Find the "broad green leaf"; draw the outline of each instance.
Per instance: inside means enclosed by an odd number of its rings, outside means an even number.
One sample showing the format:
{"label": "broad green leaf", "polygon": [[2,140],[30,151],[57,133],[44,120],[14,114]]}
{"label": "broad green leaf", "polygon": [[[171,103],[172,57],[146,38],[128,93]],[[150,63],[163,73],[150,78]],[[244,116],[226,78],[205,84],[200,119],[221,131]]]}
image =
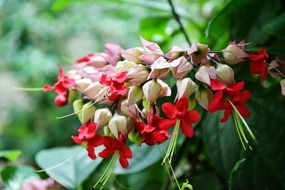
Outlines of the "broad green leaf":
{"label": "broad green leaf", "polygon": [[34,178],[39,178],[39,176],[38,176],[33,168],[26,166],[6,166],[1,172],[1,177],[5,187],[8,189],[6,190],[20,190],[22,184],[27,181]]}
{"label": "broad green leaf", "polygon": [[285,35],[284,37],[285,29],[285,13],[282,14],[278,16],[278,17],[267,24],[263,27],[263,29],[264,31],[269,33],[270,34],[274,35],[284,40],[285,40]]}
{"label": "broad green leaf", "polygon": [[226,179],[229,174],[235,163],[239,158],[242,151],[240,142],[237,135],[234,124],[231,117],[226,123],[220,123],[220,118],[222,118],[223,112],[213,113],[207,113],[204,120],[202,122],[202,130],[203,140],[205,144],[205,147],[209,156],[210,160],[219,173]]}
{"label": "broad green leaf", "polygon": [[0,158],[3,157],[11,161],[16,161],[21,154],[21,151],[19,150],[3,150],[1,151],[0,152]]}
{"label": "broad green leaf", "polygon": [[128,168],[124,169],[123,169],[118,162],[116,165],[114,171],[115,174],[120,174],[122,175],[136,173],[154,164],[160,160],[164,156],[165,152],[166,149],[169,143],[165,142],[160,145],[149,146],[145,144],[140,145],[142,146],[132,145],[131,148],[133,154],[133,158],[130,160],[129,164],[130,164]]}
{"label": "broad green leaf", "polygon": [[220,182],[216,173],[212,172],[208,172],[206,173],[201,173],[197,175],[194,175],[192,179],[191,177],[190,183],[192,184],[194,190],[221,190],[222,188],[222,186]]}
{"label": "broad green leaf", "polygon": [[[79,187],[84,180],[95,170],[102,161],[102,158],[98,157],[94,160],[92,160],[88,157],[87,152],[85,149],[79,146],[75,146],[73,147],[67,147],[55,148],[47,150],[43,150],[39,152],[36,156],[36,161],[39,166],[44,169],[47,174],[53,178],[62,185],[67,188],[72,189]],[[103,147],[99,147],[95,150],[99,153],[102,148]]]}
{"label": "broad green leaf", "polygon": [[[230,119],[227,123],[221,123],[217,120],[222,116],[219,113],[213,114],[207,116],[203,126],[203,138],[208,155],[213,165],[220,174],[226,180],[231,177],[233,190],[238,189],[250,190],[271,189],[281,189],[285,187],[284,179],[285,177],[285,152],[283,144],[285,132],[283,125],[285,122],[284,112],[285,110],[283,106],[285,102],[284,97],[283,99],[272,96],[269,100],[267,96],[262,96],[261,92],[257,96],[253,96],[248,105],[251,110],[251,115],[248,122],[259,143],[254,151],[245,153],[241,148],[240,143],[237,138],[236,132],[234,131],[235,127]],[[231,175],[232,168],[234,168],[236,162],[246,156],[247,160],[234,176],[230,177]]]}

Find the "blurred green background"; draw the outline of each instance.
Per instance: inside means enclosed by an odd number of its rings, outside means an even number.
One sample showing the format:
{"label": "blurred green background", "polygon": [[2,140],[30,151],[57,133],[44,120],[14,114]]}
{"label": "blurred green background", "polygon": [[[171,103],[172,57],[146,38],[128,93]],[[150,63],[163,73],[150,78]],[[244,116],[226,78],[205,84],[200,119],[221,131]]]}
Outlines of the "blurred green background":
{"label": "blurred green background", "polygon": [[[131,47],[140,46],[139,36],[158,43],[165,52],[174,45],[189,48],[172,15],[167,0],[11,0],[0,0],[0,139],[0,150],[18,149],[23,151],[18,163],[37,167],[34,158],[37,152],[43,149],[61,146],[70,146],[74,144],[69,136],[75,134],[80,124],[75,117],[59,120],[55,117],[72,112],[71,105],[60,109],[53,104],[54,93],[26,92],[13,89],[13,87],[40,87],[47,83],[51,84],[55,82],[59,65],[67,68],[78,58],[92,52],[103,50],[104,44],[110,42],[119,44],[126,49]],[[188,179],[193,185],[195,190],[202,190],[229,189],[229,179],[233,189],[279,190],[285,187],[285,149],[282,145],[285,132],[284,97],[281,97],[278,81],[270,78],[267,82],[261,83],[248,74],[248,65],[235,67],[237,74],[235,78],[248,81],[247,88],[253,92],[253,99],[250,103],[253,114],[249,121],[260,143],[258,151],[246,154],[242,151],[231,121],[224,125],[218,122],[219,114],[206,115],[204,120],[198,128],[196,137],[188,142],[184,151],[178,154],[180,158],[175,167],[179,180]],[[284,56],[285,48],[285,2],[281,0],[173,0],[175,7],[182,20],[191,41],[195,42],[208,43],[212,50],[220,50],[226,47],[230,40],[245,40],[251,43],[248,49],[256,50],[260,47],[266,47],[271,54],[272,58]],[[139,172],[118,176],[118,180],[125,186],[137,189],[167,189],[169,181],[166,170],[160,166],[160,161]],[[83,189],[89,189],[97,177],[92,176],[83,183]],[[111,186],[116,189],[126,189],[114,181]],[[243,158],[247,160],[241,165],[236,163]],[[4,160],[1,164],[2,169],[8,163]],[[238,168],[236,172],[231,169]]]}

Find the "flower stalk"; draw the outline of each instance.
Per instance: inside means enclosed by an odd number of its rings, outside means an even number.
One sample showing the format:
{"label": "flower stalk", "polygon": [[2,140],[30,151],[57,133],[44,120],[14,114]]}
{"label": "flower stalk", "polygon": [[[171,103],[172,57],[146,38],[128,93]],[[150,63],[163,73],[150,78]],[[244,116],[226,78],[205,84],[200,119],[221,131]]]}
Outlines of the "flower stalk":
{"label": "flower stalk", "polygon": [[168,147],[168,148],[162,163],[163,165],[167,160],[169,164],[170,166],[171,164],[172,158],[174,153],[176,149],[176,146],[179,132],[180,124],[180,120],[177,120],[173,131],[169,146]]}
{"label": "flower stalk", "polygon": [[239,112],[234,104],[229,100],[229,102],[231,105],[233,109],[233,117],[237,132],[240,140],[245,151],[249,150],[253,150],[253,145],[256,144],[257,144],[257,142],[256,138],[253,133],[249,127],[247,123]]}

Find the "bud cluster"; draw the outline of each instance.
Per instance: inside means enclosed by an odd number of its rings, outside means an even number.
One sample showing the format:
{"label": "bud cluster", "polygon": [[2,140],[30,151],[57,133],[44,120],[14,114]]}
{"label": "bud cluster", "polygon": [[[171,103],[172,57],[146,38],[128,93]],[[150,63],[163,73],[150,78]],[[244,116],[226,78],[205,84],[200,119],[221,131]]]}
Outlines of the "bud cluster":
{"label": "bud cluster", "polygon": [[[72,137],[75,143],[85,146],[91,159],[96,159],[95,147],[103,145],[105,149],[98,154],[103,159],[118,153],[120,162],[123,168],[128,167],[128,160],[133,157],[131,150],[127,145],[127,140],[137,144],[145,143],[149,145],[162,143],[170,138],[178,138],[177,133],[180,129],[185,136],[190,138],[195,134],[191,125],[201,120],[200,114],[195,109],[199,107],[210,112],[224,110],[224,116],[221,121],[225,122],[232,113],[234,107],[244,117],[249,116],[250,112],[246,105],[250,97],[250,92],[244,89],[244,82],[235,82],[234,71],[231,65],[246,61],[251,61],[250,69],[255,74],[261,74],[261,80],[265,79],[267,72],[266,62],[269,58],[264,48],[256,54],[249,54],[244,51],[244,43],[237,44],[233,42],[221,52],[211,51],[207,45],[196,43],[188,50],[177,47],[173,48],[165,54],[156,43],[141,39],[143,47],[137,47],[125,50],[114,44],[107,44],[104,52],[93,53],[81,58],[64,74],[61,68],[58,79],[54,86],[47,85],[43,88],[47,91],[54,90],[58,95],[55,100],[57,106],[62,106],[73,102],[74,112],[78,117],[82,125],[78,130],[78,135]],[[174,150],[170,150],[166,153],[171,157]],[[175,127],[171,135],[170,132],[172,127]],[[157,104],[158,100],[164,102]],[[174,103],[169,101],[174,99]]]}

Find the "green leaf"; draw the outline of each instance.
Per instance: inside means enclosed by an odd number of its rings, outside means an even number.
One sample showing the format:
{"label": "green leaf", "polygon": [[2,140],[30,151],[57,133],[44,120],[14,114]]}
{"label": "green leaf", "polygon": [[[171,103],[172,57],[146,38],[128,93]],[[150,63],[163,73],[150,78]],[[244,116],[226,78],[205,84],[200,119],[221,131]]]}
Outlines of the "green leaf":
{"label": "green leaf", "polygon": [[151,40],[157,41],[159,42],[164,41],[168,38],[168,34],[166,32],[167,25],[171,18],[170,16],[163,16],[157,17],[148,17],[141,20],[140,25],[140,32],[143,37],[147,39],[153,41]]}
{"label": "green leaf", "polygon": [[274,35],[284,40],[285,40],[284,34],[285,32],[285,13],[282,14],[278,16],[278,17],[267,24],[263,27],[263,29],[264,31],[269,33],[270,34]]}
{"label": "green leaf", "polygon": [[[41,168],[46,169],[45,172],[59,183],[65,187],[69,189],[73,189],[79,187],[84,180],[95,170],[102,161],[102,158],[98,157],[94,160],[90,159],[87,154],[87,151],[80,146],[75,146],[73,147],[67,147],[55,148],[47,150],[40,151],[36,156],[36,162]],[[103,149],[99,146],[96,150],[97,152]]]}
{"label": "green leaf", "polygon": [[204,120],[202,122],[202,131],[203,139],[209,158],[213,165],[220,174],[225,180],[230,173],[234,165],[239,158],[242,151],[240,142],[237,135],[234,124],[231,117],[226,123],[220,123],[220,118],[222,118],[223,112],[218,112],[213,114],[211,113],[207,113]]}
{"label": "green leaf", "polygon": [[26,182],[31,179],[38,178],[40,177],[36,174],[34,169],[30,167],[26,166],[6,166],[1,172],[1,177],[5,187],[8,189],[6,190],[20,190],[21,186],[24,182]]}
{"label": "green leaf", "polygon": [[21,151],[19,150],[3,150],[1,151],[0,152],[0,158],[3,157],[11,161],[16,161],[21,154]]}
{"label": "green leaf", "polygon": [[194,190],[221,190],[222,188],[222,186],[216,173],[212,172],[209,172],[205,173],[201,173],[197,175],[193,176],[193,177],[190,182],[191,182],[192,185]]}
{"label": "green leaf", "polygon": [[160,160],[164,155],[167,147],[169,143],[165,142],[160,145],[149,146],[145,144],[140,145],[142,146],[132,145],[131,148],[133,154],[133,158],[130,160],[129,164],[130,164],[128,168],[124,169],[123,169],[118,162],[116,165],[114,171],[115,174],[120,174],[122,175],[136,173],[154,164]]}
{"label": "green leaf", "polygon": [[246,161],[237,174],[231,177],[232,168],[234,168],[236,162],[245,157],[245,152],[243,152],[234,127],[231,118],[225,123],[220,123],[218,119],[222,116],[219,113],[208,115],[203,122],[203,138],[208,155],[213,165],[226,182],[228,178],[231,178],[232,189],[254,190],[267,189],[281,189],[285,188],[285,183],[283,179],[285,178],[285,152],[283,144],[285,133],[285,128],[281,125],[285,123],[284,108],[285,101],[283,97],[271,95],[270,100],[267,96],[260,94],[253,96],[248,105],[250,107],[251,113],[248,123],[252,130],[258,142],[256,149],[254,151],[246,153]]}

